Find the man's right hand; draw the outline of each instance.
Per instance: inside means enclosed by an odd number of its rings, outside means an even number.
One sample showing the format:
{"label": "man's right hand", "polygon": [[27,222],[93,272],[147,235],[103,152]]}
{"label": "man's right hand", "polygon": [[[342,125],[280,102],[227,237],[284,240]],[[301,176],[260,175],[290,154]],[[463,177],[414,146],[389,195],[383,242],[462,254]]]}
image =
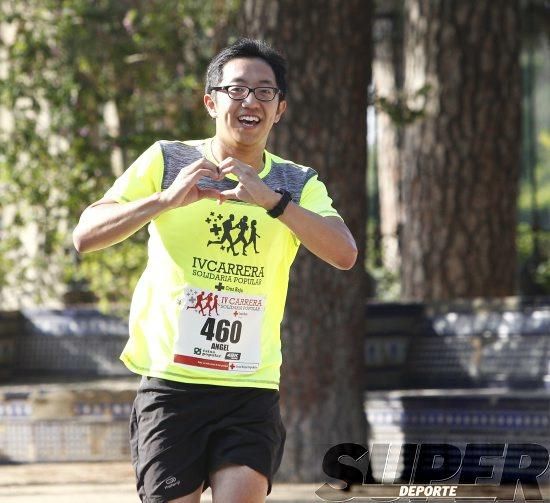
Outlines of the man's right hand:
{"label": "man's right hand", "polygon": [[125,239],[165,211],[191,204],[203,198],[220,198],[220,192],[214,189],[200,189],[197,185],[198,180],[205,176],[215,180],[221,180],[223,176],[215,165],[206,159],[202,158],[183,168],[168,189],[152,194],[145,198],[122,204],[112,199],[104,198],[94,203],[84,210],[77,226],[73,232],[73,242],[78,252],[82,253],[101,249],[117,243]]}
{"label": "man's right hand", "polygon": [[216,165],[204,158],[202,158],[183,168],[182,168],[170,186],[160,194],[160,200],[168,209],[172,209],[185,206],[204,198],[220,198],[220,191],[210,188],[202,189],[197,186],[197,182],[203,177],[208,177],[214,180],[220,180],[224,178],[219,169]]}

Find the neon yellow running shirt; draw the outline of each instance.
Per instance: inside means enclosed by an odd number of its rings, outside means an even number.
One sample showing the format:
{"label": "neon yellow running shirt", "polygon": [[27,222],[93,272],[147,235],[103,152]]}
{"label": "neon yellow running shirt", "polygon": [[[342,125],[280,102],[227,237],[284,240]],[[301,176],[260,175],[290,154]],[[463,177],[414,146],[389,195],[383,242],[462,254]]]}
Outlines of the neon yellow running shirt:
{"label": "neon yellow running shirt", "polygon": [[[149,223],[148,263],[134,291],[129,318],[130,336],[120,358],[130,370],[138,374],[191,383],[278,389],[281,359],[280,329],[287,291],[289,271],[300,242],[282,222],[268,216],[262,207],[238,201],[227,201],[220,205],[214,199],[204,199],[193,204],[165,212]],[[215,163],[211,150],[211,139],[187,142],[161,141],[152,145],[115,182],[104,196],[123,203],[143,198],[169,187],[181,169],[203,156]],[[322,216],[338,216],[324,185],[313,169],[290,162],[264,151],[264,167],[259,176],[273,189],[282,188],[290,192],[295,203]],[[236,186],[236,176],[230,175],[219,182],[203,177],[197,186],[225,190]]]}

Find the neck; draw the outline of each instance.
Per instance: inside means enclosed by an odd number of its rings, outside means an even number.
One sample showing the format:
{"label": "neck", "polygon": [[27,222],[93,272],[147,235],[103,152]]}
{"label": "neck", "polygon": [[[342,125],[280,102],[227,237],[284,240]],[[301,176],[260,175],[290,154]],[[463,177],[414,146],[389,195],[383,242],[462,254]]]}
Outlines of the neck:
{"label": "neck", "polygon": [[258,148],[258,146],[248,146],[244,145],[232,146],[226,144],[216,136],[213,139],[211,144],[213,157],[219,163],[227,157],[233,157],[251,166],[258,171],[262,171],[264,164],[264,157],[263,159],[264,148]]}

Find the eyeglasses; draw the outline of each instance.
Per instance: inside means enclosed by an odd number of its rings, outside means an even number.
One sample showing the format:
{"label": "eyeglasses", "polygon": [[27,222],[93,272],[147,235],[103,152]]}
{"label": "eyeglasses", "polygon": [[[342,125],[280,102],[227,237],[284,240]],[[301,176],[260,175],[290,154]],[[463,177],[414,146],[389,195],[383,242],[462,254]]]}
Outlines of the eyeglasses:
{"label": "eyeglasses", "polygon": [[268,102],[273,100],[281,91],[277,88],[273,87],[262,87],[250,88],[246,86],[238,85],[227,85],[229,86],[211,87],[212,90],[226,92],[231,99],[239,101],[246,99],[251,92],[253,92],[255,97],[260,101]]}

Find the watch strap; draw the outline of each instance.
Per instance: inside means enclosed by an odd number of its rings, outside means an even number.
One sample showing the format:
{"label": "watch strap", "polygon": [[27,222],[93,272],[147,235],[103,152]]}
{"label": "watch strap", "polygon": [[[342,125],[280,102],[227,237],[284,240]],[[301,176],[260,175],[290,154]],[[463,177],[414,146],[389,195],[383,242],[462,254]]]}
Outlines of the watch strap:
{"label": "watch strap", "polygon": [[281,199],[279,201],[271,210],[267,210],[267,214],[272,218],[276,218],[283,214],[287,206],[292,199],[292,196],[289,191],[282,189],[277,189],[274,191],[282,195]]}

